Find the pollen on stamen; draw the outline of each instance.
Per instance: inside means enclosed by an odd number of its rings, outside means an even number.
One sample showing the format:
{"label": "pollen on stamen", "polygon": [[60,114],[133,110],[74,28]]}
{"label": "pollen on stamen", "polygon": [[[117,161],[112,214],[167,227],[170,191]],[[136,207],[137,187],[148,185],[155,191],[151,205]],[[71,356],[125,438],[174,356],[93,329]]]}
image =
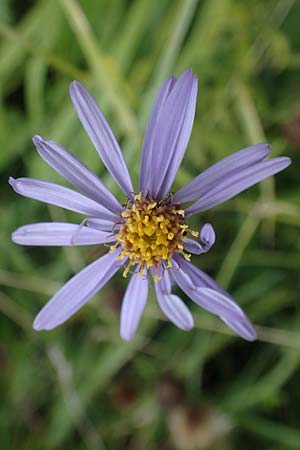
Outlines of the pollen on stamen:
{"label": "pollen on stamen", "polygon": [[133,265],[140,265],[139,273],[142,274],[147,270],[153,267],[155,281],[159,281],[158,268],[159,264],[163,263],[167,269],[173,266],[171,260],[174,253],[180,253],[186,260],[191,256],[185,253],[183,244],[186,239],[186,234],[190,231],[184,219],[184,210],[180,209],[178,205],[174,205],[167,199],[158,202],[154,200],[148,195],[144,197],[139,193],[134,196],[134,201],[129,201],[121,215],[120,221],[121,221],[119,230],[116,236],[117,243],[111,247],[111,251],[115,250],[120,244],[123,247],[118,259],[128,258],[128,262],[123,274],[125,278]]}

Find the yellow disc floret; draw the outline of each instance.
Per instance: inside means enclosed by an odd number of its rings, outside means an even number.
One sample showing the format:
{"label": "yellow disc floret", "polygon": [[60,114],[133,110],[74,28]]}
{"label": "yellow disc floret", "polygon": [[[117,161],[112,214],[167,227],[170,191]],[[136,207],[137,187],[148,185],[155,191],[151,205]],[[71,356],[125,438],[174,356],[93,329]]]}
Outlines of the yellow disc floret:
{"label": "yellow disc floret", "polygon": [[124,210],[121,214],[121,223],[118,234],[116,235],[117,243],[112,249],[113,251],[120,243],[123,248],[118,259],[128,257],[129,263],[124,272],[124,276],[126,276],[131,266],[139,263],[141,267],[141,273],[153,266],[156,274],[159,263],[164,262],[167,268],[172,266],[171,258],[174,253],[182,253],[186,258],[190,257],[183,252],[183,244],[188,228],[184,219],[184,211],[180,209],[177,205],[173,205],[165,200],[159,202],[155,201],[148,196],[144,198],[138,193],[134,198],[134,202],[129,202]]}

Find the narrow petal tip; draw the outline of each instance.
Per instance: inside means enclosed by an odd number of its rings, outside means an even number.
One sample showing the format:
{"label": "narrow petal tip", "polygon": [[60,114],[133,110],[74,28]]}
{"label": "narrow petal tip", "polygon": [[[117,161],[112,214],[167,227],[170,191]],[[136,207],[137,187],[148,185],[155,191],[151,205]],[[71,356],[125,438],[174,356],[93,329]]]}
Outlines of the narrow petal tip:
{"label": "narrow petal tip", "polygon": [[14,231],[11,235],[11,239],[13,242],[18,244],[19,243],[18,240],[19,235],[20,237],[20,232],[19,230],[21,229],[18,229]]}
{"label": "narrow petal tip", "polygon": [[231,324],[227,323],[230,327],[244,339],[250,342],[256,341],[257,337],[256,331],[250,320],[246,317],[245,318],[241,323]]}
{"label": "narrow petal tip", "polygon": [[280,157],[282,158],[278,158],[282,161],[282,165],[283,169],[289,166],[292,162],[291,158],[287,157]]}
{"label": "narrow petal tip", "polygon": [[79,94],[80,96],[80,91],[82,92],[83,88],[82,84],[75,80],[71,82],[69,89],[69,94],[71,98],[71,99],[73,103],[76,99]]}
{"label": "narrow petal tip", "polygon": [[122,340],[127,341],[133,340],[131,339],[133,338],[135,333],[130,333],[126,332],[123,330],[120,331],[120,336]]}
{"label": "narrow petal tip", "polygon": [[190,76],[194,76],[195,77],[193,74],[192,68],[190,68],[188,69],[181,74],[182,75]]}
{"label": "narrow petal tip", "polygon": [[8,184],[9,182],[9,184],[13,189],[16,193],[20,193],[19,188],[20,184],[18,180],[19,179],[12,178],[14,177],[9,177]]}
{"label": "narrow petal tip", "polygon": [[39,146],[38,145],[43,143],[44,142],[43,138],[39,135],[34,135],[32,139],[33,142],[35,146]]}
{"label": "narrow petal tip", "polygon": [[36,331],[40,331],[46,329],[47,329],[47,326],[46,328],[40,318],[40,314],[38,314],[35,319],[33,323],[32,328]]}
{"label": "narrow petal tip", "polygon": [[76,91],[83,89],[84,89],[80,82],[76,81],[78,80],[73,80],[70,85],[69,91],[70,93],[71,99],[75,93],[76,95]]}
{"label": "narrow petal tip", "polygon": [[34,321],[33,325],[33,329],[36,331],[41,331],[43,329],[38,323],[37,325]]}
{"label": "narrow petal tip", "polygon": [[253,151],[254,149],[257,153],[259,151],[266,154],[264,155],[267,156],[271,151],[272,150],[270,144],[266,142],[263,142],[253,145]]}
{"label": "narrow petal tip", "polygon": [[14,189],[15,181],[16,181],[11,175],[8,180],[9,185],[13,187]]}
{"label": "narrow petal tip", "polygon": [[251,342],[255,341],[257,338],[257,334],[255,329],[254,328],[253,326],[252,329],[247,340]]}

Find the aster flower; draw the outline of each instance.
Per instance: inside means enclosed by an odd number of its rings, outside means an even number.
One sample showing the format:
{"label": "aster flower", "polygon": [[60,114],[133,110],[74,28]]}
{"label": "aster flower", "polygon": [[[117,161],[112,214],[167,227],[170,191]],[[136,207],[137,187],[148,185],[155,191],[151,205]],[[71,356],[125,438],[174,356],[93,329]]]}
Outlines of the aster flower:
{"label": "aster flower", "polygon": [[86,89],[77,81],[71,84],[70,95],[79,118],[101,159],[108,170],[126,196],[126,200],[123,206],[93,172],[58,143],[35,136],[33,140],[39,154],[51,167],[77,188],[80,192],[42,180],[26,178],[10,179],[10,184],[16,192],[24,196],[58,206],[85,215],[84,220],[79,224],[50,222],[25,225],[14,232],[11,239],[18,244],[34,246],[63,246],[111,243],[109,251],[73,277],[57,292],[36,317],[33,326],[36,330],[50,330],[65,322],[105,285],[122,265],[124,277],[131,273],[131,277],[122,302],[120,326],[121,337],[127,341],[134,336],[147,300],[150,278],[153,278],[158,302],[163,313],[179,328],[186,330],[193,328],[193,318],[189,310],[180,297],[171,292],[174,283],[198,305],[218,316],[239,335],[250,341],[256,338],[254,327],[238,305],[233,300],[215,281],[190,262],[191,253],[199,255],[208,251],[215,242],[215,233],[211,224],[204,224],[199,232],[189,229],[187,221],[191,215],[207,210],[229,199],[258,182],[286,168],[290,163],[289,158],[281,157],[264,160],[271,150],[267,144],[257,144],[236,152],[212,166],[175,193],[169,193],[189,141],[194,119],[197,93],[197,79],[189,69],[178,78],[170,77],[162,84],[155,101],[145,133],[140,170],[139,189],[135,191],[119,145],[101,110]]}

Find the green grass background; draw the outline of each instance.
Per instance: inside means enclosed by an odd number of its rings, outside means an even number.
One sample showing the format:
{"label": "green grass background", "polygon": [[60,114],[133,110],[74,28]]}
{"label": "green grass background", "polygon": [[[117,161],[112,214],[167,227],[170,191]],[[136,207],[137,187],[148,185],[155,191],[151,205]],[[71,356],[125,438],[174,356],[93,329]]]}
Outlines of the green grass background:
{"label": "green grass background", "polygon": [[[300,226],[299,187],[300,133],[300,3],[295,0],[41,0],[37,1],[0,0],[0,169],[1,177],[0,228],[0,392],[0,450],[98,450],[107,449],[152,450],[195,449],[210,448],[218,450],[279,450],[300,448],[300,316],[299,312]],[[122,201],[119,191],[93,149],[74,112],[67,92],[72,79],[80,80],[93,94],[103,109],[121,145],[135,182],[138,178],[140,153],[144,127],[156,92],[161,82],[171,74],[177,75],[190,66],[200,79],[195,123],[189,147],[173,188],[181,186],[212,163],[234,151],[257,142],[269,141],[275,154],[292,157],[293,165],[274,179],[269,179],[232,200],[192,220],[195,228],[209,220],[215,227],[218,241],[209,254],[193,258],[193,262],[213,276],[233,295],[257,326],[259,340],[250,344],[233,335],[219,320],[199,309],[186,299],[194,313],[196,328],[188,334],[179,330],[160,316],[152,288],[146,311],[135,339],[127,344],[119,339],[119,307],[126,282],[119,273],[89,304],[67,323],[52,332],[34,332],[31,327],[34,316],[61,284],[104,251],[102,247],[70,248],[25,248],[11,243],[10,234],[17,226],[44,220],[81,220],[80,216],[17,196],[6,183],[9,176],[29,176],[65,183],[38,156],[31,141],[34,134],[60,142],[91,167]]]}

